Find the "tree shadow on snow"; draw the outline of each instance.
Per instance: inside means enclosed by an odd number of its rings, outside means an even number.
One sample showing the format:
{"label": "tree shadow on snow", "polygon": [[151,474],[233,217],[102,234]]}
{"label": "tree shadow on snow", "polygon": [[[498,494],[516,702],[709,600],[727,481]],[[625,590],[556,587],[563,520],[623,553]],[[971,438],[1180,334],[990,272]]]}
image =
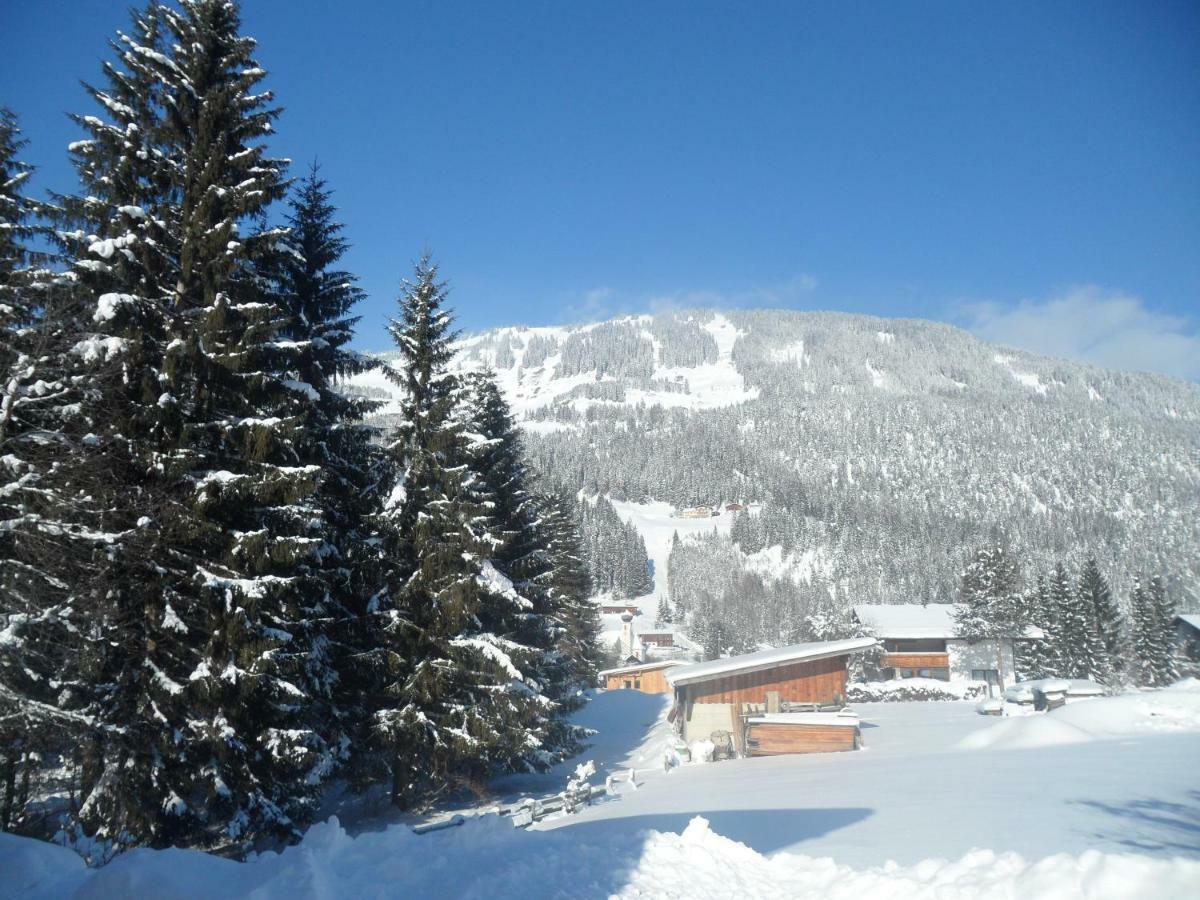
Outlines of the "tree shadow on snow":
{"label": "tree shadow on snow", "polygon": [[[572,723],[593,732],[584,739],[585,747],[581,752],[542,773],[522,773],[495,778],[490,785],[499,798],[509,798],[523,794],[536,795],[561,791],[577,765],[590,759],[595,762],[600,781],[609,773],[628,769],[627,759],[644,744],[669,704],[669,698],[661,694],[647,694],[631,690],[595,691],[587,704],[570,717]],[[640,765],[661,766],[661,759],[657,756]]]}
{"label": "tree shadow on snow", "polygon": [[1119,820],[1119,828],[1094,832],[1094,837],[1113,842],[1137,851],[1175,854],[1182,853],[1192,856],[1200,856],[1200,791],[1192,790],[1184,795],[1186,801],[1153,799],[1137,800],[1121,804],[1090,800],[1074,801],[1076,805],[1100,812]]}
{"label": "tree shadow on snow", "polygon": [[[573,835],[582,843],[599,842],[616,835],[633,836],[644,830],[681,833],[697,815],[707,819],[713,832],[734,841],[744,844],[762,854],[769,854],[857,823],[871,816],[874,810],[866,808],[797,808],[791,809],[741,810],[698,810],[673,813],[661,813],[584,821],[562,826],[558,830]],[[793,852],[803,852],[803,847],[796,847]]]}

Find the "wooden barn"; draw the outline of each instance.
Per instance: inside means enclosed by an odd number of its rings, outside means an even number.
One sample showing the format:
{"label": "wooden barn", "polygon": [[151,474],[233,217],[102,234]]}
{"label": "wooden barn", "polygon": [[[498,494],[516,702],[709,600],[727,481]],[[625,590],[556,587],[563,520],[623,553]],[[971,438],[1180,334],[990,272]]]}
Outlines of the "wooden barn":
{"label": "wooden barn", "polygon": [[800,644],[686,666],[668,672],[666,677],[674,694],[673,722],[680,737],[688,743],[699,740],[727,739],[737,753],[814,752],[818,749],[853,749],[857,744],[857,721],[848,716],[835,722],[819,714],[842,708],[845,699],[848,655],[876,646],[874,638],[855,638],[846,640]]}
{"label": "wooden barn", "polygon": [[603,686],[608,689],[627,689],[636,690],[646,693],[666,693],[670,690],[666,678],[667,670],[684,664],[680,661],[674,660],[640,662],[598,672]]}

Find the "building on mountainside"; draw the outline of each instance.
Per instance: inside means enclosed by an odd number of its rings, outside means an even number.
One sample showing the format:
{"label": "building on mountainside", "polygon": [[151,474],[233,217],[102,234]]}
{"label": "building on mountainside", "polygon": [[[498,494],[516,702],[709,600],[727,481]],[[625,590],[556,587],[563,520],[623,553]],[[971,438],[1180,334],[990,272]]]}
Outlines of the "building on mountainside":
{"label": "building on mountainside", "polygon": [[698,506],[689,508],[677,509],[673,514],[676,518],[697,519],[708,518],[721,515],[719,509],[705,506]]}
{"label": "building on mountainside", "polygon": [[599,608],[600,615],[622,615],[626,613],[636,617],[643,614],[640,608],[632,604],[602,604]]}
{"label": "building on mountainside", "polygon": [[[996,643],[989,640],[972,643],[958,636],[953,604],[854,605],[852,612],[855,621],[870,629],[884,646],[880,663],[883,679],[923,677],[946,681],[983,681],[991,687],[999,684]],[[1000,647],[1007,682],[1013,680],[1018,669],[1020,643],[1040,639],[1044,636],[1040,629],[1030,626],[1024,634],[1003,639]]]}
{"label": "building on mountainside", "polygon": [[1186,659],[1192,661],[1200,661],[1200,613],[1182,613],[1175,616],[1173,623],[1175,631],[1175,642],[1178,652]]}
{"label": "building on mountainside", "polygon": [[830,715],[842,707],[846,691],[848,657],[853,653],[870,649],[878,643],[870,637],[794,645],[675,668],[666,674],[675,698],[669,719],[684,742],[730,740],[734,752],[747,755],[853,749],[859,744],[856,718]]}
{"label": "building on mountainside", "polygon": [[615,668],[601,671],[598,674],[604,687],[609,690],[620,689],[636,690],[645,693],[667,693],[669,688],[665,675],[668,669],[684,664],[676,659],[650,662],[635,662]]}

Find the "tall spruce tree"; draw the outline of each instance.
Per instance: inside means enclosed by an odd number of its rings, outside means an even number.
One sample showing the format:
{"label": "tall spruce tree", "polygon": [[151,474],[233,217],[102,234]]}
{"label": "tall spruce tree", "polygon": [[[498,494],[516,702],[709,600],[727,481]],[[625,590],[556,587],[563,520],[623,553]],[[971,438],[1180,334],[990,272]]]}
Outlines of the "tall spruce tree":
{"label": "tall spruce tree", "polygon": [[1098,648],[1102,655],[1100,664],[1097,670],[1097,678],[1110,685],[1123,669],[1125,664],[1121,658],[1122,618],[1108,582],[1100,570],[1095,558],[1091,557],[1085,563],[1080,575],[1077,591],[1083,602],[1089,610],[1098,641]]}
{"label": "tall spruce tree", "polygon": [[106,90],[90,89],[106,116],[77,118],[92,137],[73,146],[86,195],[63,200],[64,217],[81,224],[62,238],[75,248],[78,295],[90,300],[96,330],[86,343],[108,362],[86,416],[97,413],[96,437],[120,502],[106,505],[104,530],[114,537],[93,618],[103,651],[87,657],[93,683],[104,686],[87,708],[95,724],[87,746],[80,817],[86,829],[113,840],[198,846],[236,854],[262,838],[294,838],[311,808],[328,758],[327,742],[314,721],[304,687],[312,680],[311,617],[328,592],[317,563],[329,546],[315,498],[322,470],[300,450],[313,394],[296,388],[303,344],[289,338],[288,306],[274,285],[282,233],[262,226],[268,207],[285,193],[282,162],[268,157],[264,142],[278,113],[253,57],[254,40],[241,35],[237,5],[219,0],[185,0],[176,8],[153,4],[114,45],[119,60],[106,65]]}
{"label": "tall spruce tree", "polygon": [[1162,577],[1154,576],[1147,580],[1140,578],[1136,581],[1131,601],[1131,619],[1129,657],[1130,672],[1135,684],[1145,687],[1160,687],[1172,683],[1177,676],[1173,650],[1172,608],[1167,597]]}
{"label": "tall spruce tree", "polygon": [[32,169],[18,158],[24,144],[14,113],[0,108],[0,632],[5,636],[0,642],[0,830],[19,830],[26,826],[26,812],[43,771],[62,755],[84,732],[86,721],[74,708],[71,693],[79,620],[74,585],[85,584],[96,574],[91,565],[98,540],[81,526],[91,518],[91,503],[71,497],[64,467],[73,461],[81,484],[84,480],[83,459],[71,459],[70,410],[78,395],[64,377],[63,358],[69,354],[74,332],[59,320],[60,308],[68,297],[65,279],[39,267],[47,261],[30,246],[44,226],[40,220],[45,208],[24,194]]}
{"label": "tall spruce tree", "polygon": [[603,651],[599,644],[600,626],[598,607],[590,601],[591,583],[583,557],[576,515],[571,511],[569,498],[550,492],[541,499],[543,528],[548,537],[547,551],[551,565],[547,577],[547,588],[550,593],[552,613],[559,625],[559,635],[556,649],[562,668],[556,698],[566,712],[578,708],[584,701],[584,691],[594,686]]}
{"label": "tall spruce tree", "polygon": [[100,517],[95,530],[111,536],[110,545],[80,601],[89,619],[88,642],[75,649],[77,698],[92,724],[81,746],[80,820],[87,831],[116,842],[187,843],[189,835],[173,812],[184,802],[183,776],[169,771],[181,734],[163,726],[183,721],[187,712],[177,709],[181,683],[167,674],[174,659],[180,672],[190,671],[187,646],[177,639],[176,617],[163,602],[167,570],[161,565],[162,513],[170,501],[157,476],[163,461],[156,456],[163,434],[157,402],[162,394],[162,359],[170,338],[165,300],[178,282],[181,210],[175,186],[185,150],[169,141],[163,113],[177,71],[168,57],[163,9],[154,4],[133,16],[130,30],[109,43],[116,59],[104,63],[104,85],[86,87],[98,114],[71,117],[88,136],[69,147],[82,189],[78,195],[57,197],[60,225],[57,234],[72,262],[73,296],[79,309],[56,312],[86,351],[70,360],[67,384],[84,385],[74,426],[90,429],[84,457],[99,463],[105,487],[91,494]]}
{"label": "tall spruce tree", "polygon": [[1042,637],[1021,642],[1018,646],[1018,658],[1016,662],[1019,676],[1025,679],[1035,679],[1047,677],[1054,671],[1053,632],[1050,623],[1052,616],[1050,611],[1049,588],[1045,575],[1038,574],[1033,585],[1026,590],[1023,596],[1024,612],[1021,617],[1042,632]]}
{"label": "tall spruce tree", "polygon": [[286,387],[309,398],[295,437],[296,453],[303,464],[320,466],[322,476],[316,496],[326,547],[310,562],[326,587],[318,603],[305,611],[304,627],[310,634],[300,645],[309,656],[303,662],[307,692],[312,699],[312,712],[329,733],[324,775],[349,758],[351,748],[365,739],[362,678],[354,661],[370,645],[364,617],[371,599],[377,591],[378,552],[370,536],[372,514],[377,507],[381,462],[372,441],[376,431],[361,420],[380,405],[375,401],[347,396],[339,387],[338,380],[374,368],[375,363],[347,349],[357,320],[349,313],[365,296],[354,275],[336,267],[348,249],[329,189],[315,162],[291,195],[284,254],[279,257],[279,289],[287,320],[280,335],[294,346],[294,377],[285,380]]}
{"label": "tall spruce tree", "polygon": [[1006,671],[1003,652],[1005,640],[1021,635],[1026,627],[1020,603],[1020,574],[1016,560],[1011,550],[1001,543],[977,548],[962,575],[960,587],[960,602],[956,609],[955,618],[958,634],[970,642],[985,642],[993,646],[1001,692],[1003,689]]}
{"label": "tall spruce tree", "polygon": [[[149,232],[163,238],[165,215],[147,215],[148,198],[160,192],[164,161],[148,151],[158,122],[152,77],[143,69],[108,64],[106,89],[88,88],[102,115],[75,118],[92,136],[71,146],[85,195],[61,199],[56,209],[46,210],[61,223],[55,235],[74,263],[67,273],[40,272],[33,280],[37,323],[20,328],[13,345],[21,362],[18,377],[8,380],[9,411],[4,440],[9,468],[21,470],[16,494],[5,492],[22,510],[14,537],[20,565],[5,568],[23,583],[4,592],[25,607],[21,643],[53,649],[53,694],[37,707],[54,726],[44,748],[61,766],[81,765],[82,814],[94,813],[95,788],[104,779],[104,748],[120,743],[135,745],[153,736],[139,731],[130,716],[110,714],[120,684],[152,675],[146,669],[122,664],[130,612],[113,599],[153,588],[156,578],[146,559],[134,510],[148,508],[135,486],[131,490],[131,447],[139,431],[121,424],[118,397],[144,388],[141,345],[110,332],[114,318],[154,317],[149,298],[163,258]],[[134,17],[130,34],[113,45],[128,51],[158,42],[158,19],[153,10]],[[144,817],[136,814],[111,834],[140,834]],[[156,332],[151,320],[140,331],[152,341]],[[127,694],[144,706],[144,690]],[[130,795],[121,802],[136,806],[139,799]]]}
{"label": "tall spruce tree", "polygon": [[656,611],[655,622],[655,627],[661,627],[672,624],[672,615],[667,596],[660,596]]}
{"label": "tall spruce tree", "polygon": [[386,451],[397,475],[379,524],[386,579],[384,592],[372,608],[378,625],[377,672],[372,706],[375,746],[391,774],[393,802],[405,807],[451,787],[468,787],[538,746],[529,742],[524,713],[540,694],[540,685],[527,681],[520,667],[527,662],[530,648],[493,630],[512,619],[512,610],[530,604],[492,564],[490,557],[500,544],[491,515],[493,499],[472,464],[471,446],[458,413],[460,382],[449,370],[454,332],[436,267],[426,255],[416,264],[414,280],[405,282],[398,317],[388,326],[399,351],[399,377],[404,390],[402,421]]}
{"label": "tall spruce tree", "polygon": [[488,510],[490,551],[480,579],[483,592],[480,617],[486,633],[504,642],[504,650],[528,691],[510,697],[505,715],[507,732],[519,737],[506,759],[497,760],[499,767],[540,767],[558,760],[566,748],[567,733],[562,724],[561,698],[571,675],[557,649],[566,623],[555,607],[556,595],[550,591],[553,561],[548,551],[550,536],[544,525],[542,504],[530,487],[530,477],[519,432],[507,403],[490,372],[473,372],[464,378],[463,412],[470,465]]}
{"label": "tall spruce tree", "polygon": [[1052,614],[1051,629],[1055,662],[1055,675],[1065,678],[1084,678],[1102,680],[1104,672],[1104,652],[1096,626],[1093,605],[1072,584],[1064,564],[1058,561],[1049,580],[1050,607]]}

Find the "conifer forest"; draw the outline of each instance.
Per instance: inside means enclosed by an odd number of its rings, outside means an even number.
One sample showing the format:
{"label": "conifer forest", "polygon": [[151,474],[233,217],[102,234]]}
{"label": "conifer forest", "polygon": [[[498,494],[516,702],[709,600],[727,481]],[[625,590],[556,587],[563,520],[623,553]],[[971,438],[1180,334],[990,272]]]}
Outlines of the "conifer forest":
{"label": "conifer forest", "polygon": [[501,772],[544,767],[577,748],[578,734],[565,720],[594,681],[597,626],[573,496],[548,490],[533,477],[506,400],[487,376],[460,377],[449,370],[456,333],[445,284],[428,254],[409,271],[388,324],[398,360],[385,371],[405,396],[399,425],[382,430],[364,422],[374,404],[339,391],[340,380],[379,364],[348,349],[362,291],[340,264],[346,249],[334,191],[316,165],[296,171],[267,148],[279,108],[232,2],[189,0],[136,12],[86,89],[91,102],[73,118],[86,136],[69,147],[80,192],[34,202],[18,119],[6,109],[0,122],[0,328],[0,461],[0,828],[36,834],[60,828],[43,796],[65,796],[70,827],[120,845],[196,847],[237,856],[258,843],[298,838],[333,779],[362,792],[379,786],[399,807],[418,807]]}

